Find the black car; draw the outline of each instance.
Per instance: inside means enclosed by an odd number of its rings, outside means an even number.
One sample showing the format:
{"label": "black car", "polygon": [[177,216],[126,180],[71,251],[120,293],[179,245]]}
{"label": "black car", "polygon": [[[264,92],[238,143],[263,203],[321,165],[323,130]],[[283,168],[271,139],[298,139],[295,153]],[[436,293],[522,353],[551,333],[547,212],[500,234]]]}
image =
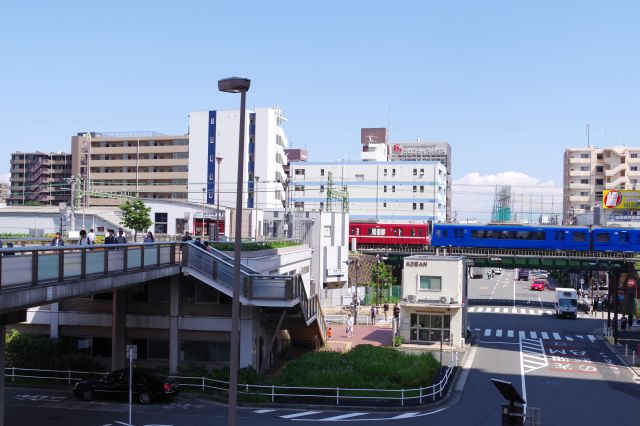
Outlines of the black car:
{"label": "black car", "polygon": [[[129,369],[121,369],[112,372],[105,376],[98,379],[92,379],[79,381],[74,386],[73,391],[76,396],[85,401],[90,401],[95,398],[118,399],[128,399],[129,387]],[[140,369],[134,369],[133,374],[133,381],[132,388],[133,398],[142,404],[147,404],[155,400],[167,399],[179,393],[179,384],[174,380],[148,370]]]}

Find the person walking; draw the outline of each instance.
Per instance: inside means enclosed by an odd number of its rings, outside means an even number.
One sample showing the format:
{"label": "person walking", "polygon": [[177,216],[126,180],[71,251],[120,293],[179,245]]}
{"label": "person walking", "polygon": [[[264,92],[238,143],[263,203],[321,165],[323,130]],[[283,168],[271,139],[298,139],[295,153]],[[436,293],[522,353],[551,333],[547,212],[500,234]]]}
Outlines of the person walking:
{"label": "person walking", "polygon": [[371,315],[371,319],[372,325],[376,325],[377,309],[375,305],[373,305],[372,304],[370,313]]}
{"label": "person walking", "polygon": [[191,235],[189,231],[185,231],[184,235],[181,241],[184,242],[191,241],[192,239]]}
{"label": "person walking", "polygon": [[64,246],[64,242],[63,240],[60,232],[56,232],[55,237],[55,238],[51,241],[50,246]]}
{"label": "person walking", "polygon": [[94,245],[95,243],[96,236],[94,232],[94,229],[90,229],[89,234],[88,232],[87,238],[89,242],[90,245]]}
{"label": "person walking", "polygon": [[385,321],[388,321],[388,316],[389,306],[387,302],[385,302],[383,306],[383,310],[385,318]]}
{"label": "person walking", "polygon": [[121,228],[118,232],[118,236],[115,238],[116,244],[125,244],[127,243],[127,239],[124,235],[124,232]]}
{"label": "person walking", "polygon": [[399,308],[397,303],[395,303],[393,309],[393,314],[394,320],[399,321],[400,312],[400,308]]}
{"label": "person walking", "polygon": [[626,331],[627,325],[627,319],[623,314],[622,317],[620,321],[620,328],[622,332]]}
{"label": "person walking", "polygon": [[88,240],[86,229],[85,231],[84,229],[80,231],[80,239],[77,245],[84,246],[90,245],[89,238]]}
{"label": "person walking", "polygon": [[148,231],[144,239],[144,243],[151,243],[155,242],[155,239],[152,232],[150,231]]}
{"label": "person walking", "polygon": [[116,244],[116,242],[113,229],[108,229],[107,231],[107,235],[106,235],[104,240],[104,244]]}
{"label": "person walking", "polygon": [[348,338],[352,338],[353,336],[353,332],[354,320],[351,314],[348,314],[346,329],[347,336]]}

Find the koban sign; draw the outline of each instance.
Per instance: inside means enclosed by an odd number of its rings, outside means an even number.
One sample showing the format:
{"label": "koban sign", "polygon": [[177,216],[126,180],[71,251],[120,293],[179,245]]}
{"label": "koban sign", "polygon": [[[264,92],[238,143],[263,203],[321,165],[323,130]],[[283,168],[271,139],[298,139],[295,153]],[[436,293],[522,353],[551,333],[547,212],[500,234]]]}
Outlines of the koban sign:
{"label": "koban sign", "polygon": [[406,264],[407,267],[423,267],[427,266],[427,261],[408,261]]}

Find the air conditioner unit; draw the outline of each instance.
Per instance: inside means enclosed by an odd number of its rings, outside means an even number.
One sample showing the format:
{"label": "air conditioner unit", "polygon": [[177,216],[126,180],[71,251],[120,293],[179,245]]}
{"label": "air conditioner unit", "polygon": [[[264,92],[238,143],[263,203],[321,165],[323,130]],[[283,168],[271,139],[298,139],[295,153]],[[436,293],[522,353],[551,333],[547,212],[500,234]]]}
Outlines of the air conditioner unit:
{"label": "air conditioner unit", "polygon": [[439,302],[443,304],[447,303],[447,297],[443,296],[441,297],[440,297],[439,301],[441,301]]}
{"label": "air conditioner unit", "polygon": [[413,294],[408,294],[407,297],[409,303],[416,303],[417,301],[417,295]]}

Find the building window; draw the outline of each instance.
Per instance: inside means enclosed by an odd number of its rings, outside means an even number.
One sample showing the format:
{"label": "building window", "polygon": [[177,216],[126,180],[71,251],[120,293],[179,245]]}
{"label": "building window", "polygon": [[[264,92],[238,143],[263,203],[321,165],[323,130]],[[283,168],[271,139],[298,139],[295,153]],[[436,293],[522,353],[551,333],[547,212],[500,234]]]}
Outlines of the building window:
{"label": "building window", "polygon": [[363,181],[364,179],[364,174],[356,174],[355,177],[356,180]]}
{"label": "building window", "polygon": [[638,167],[636,166],[630,166],[630,171],[638,171]]}
{"label": "building window", "polygon": [[580,158],[586,159],[584,158],[589,158],[589,153],[581,153],[580,156]]}
{"label": "building window", "polygon": [[320,193],[324,193],[325,187],[324,185],[320,185]]}
{"label": "building window", "polygon": [[[601,172],[599,173],[603,172],[603,166],[596,166],[596,172]],[[588,171],[588,168],[585,168],[586,171]]]}
{"label": "building window", "polygon": [[416,210],[417,208],[417,203],[413,203],[412,206],[413,210]]}
{"label": "building window", "polygon": [[424,187],[422,184],[420,187],[420,191],[421,193],[424,192]]}
{"label": "building window", "polygon": [[229,363],[230,344],[226,342],[187,341],[182,341],[180,349],[180,360],[187,362],[212,362]]}
{"label": "building window", "polygon": [[169,340],[148,340],[148,359],[169,359]]}
{"label": "building window", "polygon": [[385,169],[387,168],[383,169],[383,175],[386,176],[387,176],[387,169]]}
{"label": "building window", "polygon": [[[209,162],[214,162],[215,160],[215,155],[210,155],[209,158]],[[154,159],[158,159],[155,157],[154,155]]]}
{"label": "building window", "polygon": [[215,137],[210,137],[209,139],[209,143],[211,144],[215,143]]}
{"label": "building window", "polygon": [[580,169],[580,171],[589,171],[589,167],[587,166],[581,166]]}
{"label": "building window", "polygon": [[320,212],[321,211],[325,210],[324,209],[324,202],[320,202],[319,205]]}
{"label": "building window", "polygon": [[215,123],[215,119],[216,118],[212,117],[210,119],[210,125],[214,125]]}
{"label": "building window", "polygon": [[396,188],[394,184],[392,187],[392,192],[395,192]]}
{"label": "building window", "polygon": [[421,168],[420,171],[420,176],[423,176],[424,174],[424,168]]}
{"label": "building window", "polygon": [[396,169],[392,169],[392,176],[395,176],[396,174]]}
{"label": "building window", "polygon": [[386,208],[387,207],[387,203],[385,202],[383,202],[383,207]]}
{"label": "building window", "polygon": [[383,187],[383,192],[387,193],[385,192],[387,192],[387,187],[385,184]]}
{"label": "building window", "polygon": [[417,192],[417,186],[414,185],[413,187],[413,191],[414,193]]}
{"label": "building window", "polygon": [[441,285],[441,281],[442,281],[441,277],[427,276],[419,276],[419,291],[442,291]]}
{"label": "building window", "polygon": [[325,174],[325,173],[324,169],[320,169],[320,176],[324,176]]}
{"label": "building window", "polygon": [[168,218],[168,213],[155,213],[154,228],[154,233],[159,234],[165,234],[169,231],[167,230]]}
{"label": "building window", "polygon": [[424,314],[410,314],[410,341],[420,341],[433,342],[448,341],[450,338],[450,327],[451,319],[450,315]]}
{"label": "building window", "polygon": [[604,183],[603,179],[596,179],[596,185],[603,185]]}
{"label": "building window", "polygon": [[583,184],[587,184],[589,183],[589,179],[580,179],[580,183]]}
{"label": "building window", "polygon": [[638,154],[636,153],[631,153],[630,156],[630,158],[638,158]]}
{"label": "building window", "polygon": [[303,169],[295,169],[295,175],[299,175],[304,176],[305,174],[305,170]]}
{"label": "building window", "polygon": [[413,175],[416,176],[417,176],[417,169],[413,169]]}
{"label": "building window", "polygon": [[419,208],[420,206],[420,210],[424,210],[424,203],[420,203]]}

